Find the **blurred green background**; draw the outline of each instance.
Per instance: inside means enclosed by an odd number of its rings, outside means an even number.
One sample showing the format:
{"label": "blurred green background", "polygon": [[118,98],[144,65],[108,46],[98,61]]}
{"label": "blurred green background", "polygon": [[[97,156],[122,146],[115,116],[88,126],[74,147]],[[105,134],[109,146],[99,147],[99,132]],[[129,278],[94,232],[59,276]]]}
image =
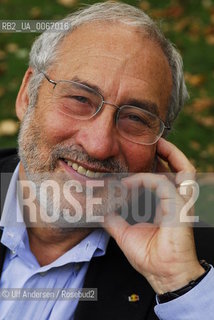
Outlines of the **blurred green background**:
{"label": "blurred green background", "polygon": [[[184,60],[185,77],[191,97],[175,124],[174,129],[168,138],[181,149],[201,172],[214,172],[214,0],[151,0],[149,1],[123,1],[141,8],[160,23],[162,29],[168,38],[179,48]],[[17,93],[23,76],[28,64],[28,56],[31,45],[38,34],[32,33],[0,33],[0,147],[9,147],[17,145],[18,122],[15,115],[14,106]],[[22,0],[0,0],[0,19],[59,19],[84,4],[91,4],[99,1],[57,0],[33,0],[29,2]]]}

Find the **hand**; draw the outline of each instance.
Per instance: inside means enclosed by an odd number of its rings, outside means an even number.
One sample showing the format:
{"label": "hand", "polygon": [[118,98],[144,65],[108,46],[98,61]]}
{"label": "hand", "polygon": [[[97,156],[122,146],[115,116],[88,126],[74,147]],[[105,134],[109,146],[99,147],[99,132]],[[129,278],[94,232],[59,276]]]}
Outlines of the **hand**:
{"label": "hand", "polygon": [[[145,277],[146,277],[153,289],[159,294],[179,289],[204,273],[204,269],[199,264],[196,254],[194,242],[193,232],[190,224],[180,223],[180,212],[185,204],[186,199],[181,196],[177,190],[175,184],[180,184],[185,173],[194,177],[195,170],[183,153],[171,143],[161,138],[157,145],[157,152],[160,158],[164,159],[170,169],[176,173],[174,183],[163,174],[145,173],[139,173],[122,180],[128,188],[137,183],[142,186],[154,190],[160,199],[155,218],[155,223],[140,223],[133,225],[128,224],[122,217],[115,213],[110,214],[105,217],[104,227],[115,240],[133,267]],[[157,172],[166,172],[167,168],[159,158],[157,168]]]}

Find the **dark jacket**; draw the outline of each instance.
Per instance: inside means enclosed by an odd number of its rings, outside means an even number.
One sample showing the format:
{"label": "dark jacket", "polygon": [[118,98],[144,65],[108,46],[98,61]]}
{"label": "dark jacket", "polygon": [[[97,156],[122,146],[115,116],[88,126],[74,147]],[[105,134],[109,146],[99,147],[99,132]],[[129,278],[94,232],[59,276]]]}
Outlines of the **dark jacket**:
{"label": "dark jacket", "polygon": [[[120,249],[111,237],[108,245],[106,255],[93,258],[88,269],[83,287],[88,288],[97,288],[98,292],[98,301],[94,302],[90,301],[80,301],[75,314],[75,320],[83,320],[87,319],[100,320],[157,320],[154,310],[155,303],[155,293],[145,278],[133,269]],[[194,228],[196,244],[199,259],[205,259],[208,263],[214,264],[214,252],[213,248],[214,232],[212,228]],[[17,164],[18,160],[15,149],[9,149],[0,151],[0,173],[13,172]],[[1,273],[6,248],[1,243],[0,248],[0,271]],[[129,302],[128,297],[136,293],[140,299],[136,302]],[[3,189],[3,198],[5,196],[9,181],[0,188]]]}

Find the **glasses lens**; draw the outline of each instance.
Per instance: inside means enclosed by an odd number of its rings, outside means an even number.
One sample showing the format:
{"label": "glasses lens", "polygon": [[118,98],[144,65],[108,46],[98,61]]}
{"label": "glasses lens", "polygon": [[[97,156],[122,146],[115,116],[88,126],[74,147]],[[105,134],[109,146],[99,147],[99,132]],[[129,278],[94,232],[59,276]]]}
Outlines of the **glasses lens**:
{"label": "glasses lens", "polygon": [[146,144],[150,145],[156,142],[163,132],[164,128],[163,122],[155,115],[149,112],[136,107],[128,106],[124,106],[119,112],[117,119],[117,126],[119,131],[122,136],[133,142],[141,144]]}
{"label": "glasses lens", "polygon": [[74,82],[63,81],[59,81],[55,87],[53,91],[53,102],[56,106],[60,112],[77,119],[88,119],[92,117],[97,111],[102,102],[102,97],[92,89],[84,85]]}

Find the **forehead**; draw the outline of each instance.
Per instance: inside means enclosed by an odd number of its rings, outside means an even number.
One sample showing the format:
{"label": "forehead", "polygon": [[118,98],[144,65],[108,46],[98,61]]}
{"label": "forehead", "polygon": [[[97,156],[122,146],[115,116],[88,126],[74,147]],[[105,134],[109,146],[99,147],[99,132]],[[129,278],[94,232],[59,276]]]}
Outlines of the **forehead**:
{"label": "forehead", "polygon": [[171,71],[167,60],[161,48],[144,33],[133,27],[124,24],[116,23],[111,24],[107,23],[92,22],[81,26],[64,38],[59,48],[57,55],[57,60],[52,71],[52,75],[57,79],[70,79],[77,77],[83,80],[91,83],[101,88],[106,99],[123,99],[125,95],[135,98],[145,98],[157,104],[162,111],[167,104],[171,90],[172,82]]}

